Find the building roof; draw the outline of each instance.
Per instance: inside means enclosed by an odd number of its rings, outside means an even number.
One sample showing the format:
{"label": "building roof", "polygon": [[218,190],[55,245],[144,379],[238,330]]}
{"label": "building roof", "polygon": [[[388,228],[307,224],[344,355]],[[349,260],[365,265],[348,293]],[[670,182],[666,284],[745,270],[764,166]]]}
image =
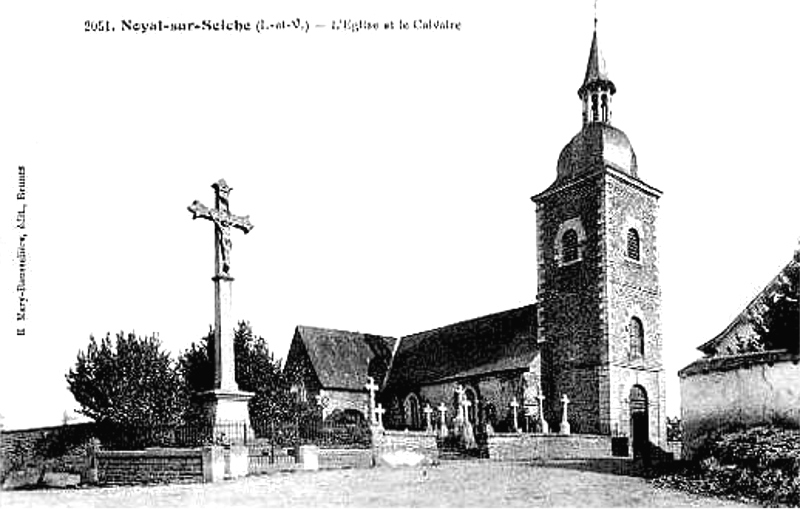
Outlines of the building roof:
{"label": "building roof", "polygon": [[387,388],[416,387],[421,385],[497,372],[527,368],[538,353],[536,308],[534,304],[450,325],[401,338],[387,384]]}
{"label": "building roof", "polygon": [[317,376],[323,388],[330,389],[363,390],[369,376],[373,376],[379,384],[384,378],[397,340],[390,337],[354,332],[305,326],[297,326],[294,340],[299,339],[303,344]]}
{"label": "building roof", "polygon": [[735,335],[741,331],[750,332],[753,316],[760,316],[768,307],[768,300],[772,298],[776,290],[788,276],[790,268],[800,265],[800,249],[794,254],[794,259],[787,264],[751,301],[732,321],[723,331],[713,338],[699,346],[698,350],[709,356],[719,355],[727,353],[725,346],[733,340]]}
{"label": "building roof", "polygon": [[622,131],[606,123],[595,123],[587,123],[582,128],[563,149],[559,157],[557,168],[557,183],[574,178],[600,168],[612,167],[632,177],[637,178],[638,168],[636,156],[632,146],[626,134]]}

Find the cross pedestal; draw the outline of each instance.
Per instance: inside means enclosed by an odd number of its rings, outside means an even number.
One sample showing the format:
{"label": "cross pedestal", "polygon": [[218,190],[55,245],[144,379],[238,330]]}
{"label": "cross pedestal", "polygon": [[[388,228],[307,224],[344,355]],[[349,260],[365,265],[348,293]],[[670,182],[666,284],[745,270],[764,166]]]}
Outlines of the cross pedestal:
{"label": "cross pedestal", "polygon": [[215,225],[215,274],[212,278],[214,283],[215,313],[213,348],[214,383],[212,390],[197,393],[197,398],[202,407],[204,416],[213,425],[213,437],[217,439],[222,438],[229,443],[241,443],[252,434],[247,403],[255,394],[239,390],[235,379],[234,334],[235,324],[232,313],[232,283],[234,279],[230,275],[230,254],[231,248],[230,231],[232,227],[247,233],[253,228],[248,216],[236,216],[231,214],[229,208],[229,194],[231,189],[223,179],[212,185],[215,191],[215,208],[211,209],[196,201],[187,209],[193,214],[193,219],[201,218],[212,221]]}

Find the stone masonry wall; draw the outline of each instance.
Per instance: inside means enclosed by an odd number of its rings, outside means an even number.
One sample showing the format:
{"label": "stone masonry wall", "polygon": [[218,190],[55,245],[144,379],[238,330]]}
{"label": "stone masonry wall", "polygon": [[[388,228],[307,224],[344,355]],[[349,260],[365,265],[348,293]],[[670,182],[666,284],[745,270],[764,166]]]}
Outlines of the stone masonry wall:
{"label": "stone masonry wall", "polygon": [[323,419],[339,408],[341,410],[350,409],[359,410],[368,422],[370,418],[369,411],[369,396],[366,390],[363,392],[325,389],[320,391],[320,394],[323,398],[325,405],[323,412]]}
{"label": "stone masonry wall", "polygon": [[203,456],[202,449],[150,449],[143,451],[97,451],[96,456],[99,483],[109,485],[119,485],[149,483],[164,483],[203,482]]}
{"label": "stone masonry wall", "polygon": [[438,461],[439,454],[435,434],[423,432],[385,430],[381,431],[373,430],[373,450],[376,460],[376,464],[381,464],[380,458],[385,454],[400,451],[406,451],[420,454],[425,457],[428,462],[434,463]]}
{"label": "stone masonry wall", "polygon": [[[553,425],[561,421],[561,395],[566,394],[570,400],[570,420],[573,432],[596,433],[600,431],[600,403],[598,367],[607,358],[607,349],[602,332],[602,318],[599,295],[603,261],[602,240],[598,227],[602,200],[600,176],[596,175],[577,182],[540,199],[537,204],[537,248],[539,253],[538,294],[540,337],[543,342],[542,381],[545,398],[546,419]],[[579,245],[579,261],[566,264],[559,260],[558,235],[563,223],[578,219],[586,237]]]}
{"label": "stone masonry wall", "polygon": [[505,433],[489,436],[487,440],[489,458],[493,460],[512,461],[522,461],[560,459],[604,458],[611,457],[611,437],[605,436],[590,436],[572,435],[568,436],[528,434],[524,433]]}
{"label": "stone masonry wall", "polygon": [[[630,411],[628,400],[632,387],[637,384],[646,390],[648,403],[649,436],[652,443],[666,448],[666,431],[665,378],[662,361],[662,345],[660,310],[660,291],[658,277],[658,256],[656,246],[656,220],[658,205],[656,196],[615,175],[609,174],[604,178],[604,235],[606,242],[606,265],[605,288],[602,296],[606,327],[605,333],[609,347],[608,360],[610,367],[608,385],[609,395],[601,399],[609,402],[608,412],[603,412],[602,433],[612,432],[630,436]],[[640,356],[630,345],[630,324],[633,317],[640,319],[644,330],[644,356]],[[627,234],[630,227],[637,230],[640,241],[640,259],[636,261],[627,256],[628,239]]]}
{"label": "stone masonry wall", "polygon": [[777,422],[800,426],[800,366],[796,357],[781,351],[773,351],[702,359],[680,371],[681,399],[681,414],[683,426],[683,452],[685,458],[690,459],[701,446],[709,433],[739,427],[746,427]]}
{"label": "stone masonry wall", "polygon": [[[610,434],[628,432],[630,427],[627,402],[633,384],[641,385],[647,391],[651,442],[666,445],[665,384],[661,355],[662,347],[655,224],[658,209],[657,192],[640,182],[606,169],[537,198],[537,235],[539,275],[538,293],[540,337],[543,341],[542,376],[546,402],[546,419],[553,425],[561,421],[561,395],[566,394],[570,399],[569,416],[572,432]],[[560,259],[559,236],[566,224],[583,229],[578,261],[567,263]],[[645,341],[644,356],[638,356],[631,348],[629,324],[634,316],[642,320]],[[640,238],[640,260],[636,261],[627,257],[628,228],[635,228]]]}
{"label": "stone masonry wall", "polygon": [[0,472],[0,478],[7,470],[22,468],[43,463],[48,471],[81,473],[85,467],[87,443],[96,435],[94,422],[57,426],[1,431],[0,446],[2,448],[3,468]]}

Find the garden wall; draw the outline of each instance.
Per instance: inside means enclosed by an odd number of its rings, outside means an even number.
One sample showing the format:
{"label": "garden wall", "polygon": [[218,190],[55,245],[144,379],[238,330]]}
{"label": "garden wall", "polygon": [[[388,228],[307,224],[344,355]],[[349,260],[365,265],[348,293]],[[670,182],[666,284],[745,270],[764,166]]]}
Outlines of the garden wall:
{"label": "garden wall", "polygon": [[319,449],[319,469],[326,469],[353,468],[371,468],[373,465],[373,452],[369,449],[326,449]]}
{"label": "garden wall", "polygon": [[605,458],[610,457],[612,452],[610,436],[590,435],[548,435],[524,433],[502,433],[487,436],[487,446],[490,459],[505,461],[523,461],[539,459],[567,459],[590,458]]}
{"label": "garden wall", "polygon": [[96,428],[94,422],[4,431],[0,432],[0,453],[2,468],[0,468],[0,479],[9,471],[25,469],[27,467],[44,467],[47,471],[58,472],[82,473],[86,462],[86,448],[88,443],[96,434]]}
{"label": "garden wall", "polygon": [[116,485],[147,483],[171,483],[204,482],[203,457],[203,450],[199,448],[192,449],[149,449],[142,451],[96,451],[96,462],[98,474],[98,480],[100,484]]}
{"label": "garden wall", "polygon": [[409,452],[418,454],[424,457],[425,461],[431,463],[437,462],[439,457],[435,434],[426,432],[379,430],[373,429],[373,451],[376,464],[384,463],[380,460],[387,454],[399,452]]}
{"label": "garden wall", "polygon": [[683,427],[683,458],[690,459],[703,444],[710,433],[771,423],[779,423],[800,426],[800,368],[797,357],[783,351],[770,351],[757,353],[715,357],[698,360],[679,372],[681,388],[681,408]]}

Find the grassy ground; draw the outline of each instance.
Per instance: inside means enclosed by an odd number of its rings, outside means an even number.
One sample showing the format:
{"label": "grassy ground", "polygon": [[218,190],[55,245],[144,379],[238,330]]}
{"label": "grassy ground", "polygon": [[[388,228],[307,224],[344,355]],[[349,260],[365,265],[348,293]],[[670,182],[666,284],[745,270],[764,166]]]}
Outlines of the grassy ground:
{"label": "grassy ground", "polygon": [[656,488],[646,480],[636,476],[629,463],[623,460],[566,461],[537,465],[476,460],[444,462],[439,466],[426,468],[340,470],[282,473],[214,484],[98,488],[57,491],[0,492],[0,506],[130,507],[135,506],[287,506],[426,507],[495,507],[504,506],[521,507],[576,507],[744,507],[731,501],[702,497],[668,489]]}

